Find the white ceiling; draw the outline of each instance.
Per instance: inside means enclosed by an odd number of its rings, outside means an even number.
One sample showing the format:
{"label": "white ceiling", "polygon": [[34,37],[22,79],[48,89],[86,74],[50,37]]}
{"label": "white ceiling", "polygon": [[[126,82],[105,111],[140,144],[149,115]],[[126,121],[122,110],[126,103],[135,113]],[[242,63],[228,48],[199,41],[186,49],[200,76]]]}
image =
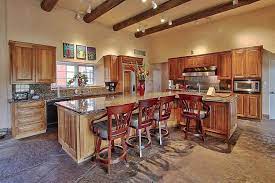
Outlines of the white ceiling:
{"label": "white ceiling", "polygon": [[[160,24],[160,18],[164,17],[167,19],[174,19],[179,18],[188,14],[192,13],[211,7],[227,2],[231,1],[233,0],[193,0],[191,1],[160,14],[139,23],[144,25],[148,28]],[[115,24],[151,8],[150,0],[147,0],[147,3],[142,3],[141,0],[127,0],[108,12],[95,20],[109,27],[111,27]],[[217,16],[192,23],[190,24],[195,26],[201,23],[225,17],[239,14],[243,13],[268,6],[275,4],[275,0],[262,0],[247,6],[242,7],[223,13],[222,13]],[[84,12],[87,10],[89,3],[94,8],[104,2],[106,0],[59,0],[58,6],[63,8],[68,9],[75,11]],[[131,32],[135,32],[139,25],[140,24],[135,24],[124,29]],[[156,0],[157,4],[162,4],[168,0]]]}

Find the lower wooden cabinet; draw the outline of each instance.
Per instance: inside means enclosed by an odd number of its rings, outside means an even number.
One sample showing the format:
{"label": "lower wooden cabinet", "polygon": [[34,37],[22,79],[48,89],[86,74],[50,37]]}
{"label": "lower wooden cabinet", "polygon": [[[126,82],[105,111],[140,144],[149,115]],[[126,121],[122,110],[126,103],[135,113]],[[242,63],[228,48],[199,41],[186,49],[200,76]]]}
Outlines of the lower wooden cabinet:
{"label": "lower wooden cabinet", "polygon": [[35,101],[33,102],[23,102],[13,103],[11,104],[12,114],[12,134],[14,138],[18,139],[46,132],[46,126],[45,111],[46,113],[45,106],[45,102],[43,101]]}
{"label": "lower wooden cabinet", "polygon": [[262,113],[261,99],[261,95],[253,94],[238,94],[237,107],[237,111],[238,117],[241,117],[255,119],[261,119]]}

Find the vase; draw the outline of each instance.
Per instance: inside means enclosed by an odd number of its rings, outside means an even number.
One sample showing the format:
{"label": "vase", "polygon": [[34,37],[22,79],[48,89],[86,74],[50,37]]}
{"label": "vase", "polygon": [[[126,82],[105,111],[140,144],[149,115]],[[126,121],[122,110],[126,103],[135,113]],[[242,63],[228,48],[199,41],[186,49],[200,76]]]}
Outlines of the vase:
{"label": "vase", "polygon": [[144,96],[145,88],[145,80],[139,80],[139,94],[140,96]]}

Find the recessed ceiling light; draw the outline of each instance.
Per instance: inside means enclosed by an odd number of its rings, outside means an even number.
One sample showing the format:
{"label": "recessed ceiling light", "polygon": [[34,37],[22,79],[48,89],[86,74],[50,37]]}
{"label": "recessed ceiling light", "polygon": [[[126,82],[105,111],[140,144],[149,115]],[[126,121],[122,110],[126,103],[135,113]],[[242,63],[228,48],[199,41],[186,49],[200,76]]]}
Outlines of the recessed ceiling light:
{"label": "recessed ceiling light", "polygon": [[154,1],[152,1],[152,8],[155,9],[158,7],[157,3]]}
{"label": "recessed ceiling light", "polygon": [[141,3],[146,3],[148,1],[146,0],[140,0],[143,2]]}

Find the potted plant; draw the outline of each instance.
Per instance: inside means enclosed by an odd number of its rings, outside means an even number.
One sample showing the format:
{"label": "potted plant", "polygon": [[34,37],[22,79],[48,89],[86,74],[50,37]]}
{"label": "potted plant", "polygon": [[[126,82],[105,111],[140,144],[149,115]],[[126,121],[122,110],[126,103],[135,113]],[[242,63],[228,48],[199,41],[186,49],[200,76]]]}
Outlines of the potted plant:
{"label": "potted plant", "polygon": [[69,86],[77,80],[78,87],[83,87],[87,85],[88,79],[87,75],[85,74],[83,74],[79,72],[80,73],[75,74],[73,78],[72,79],[68,81],[68,84]]}

